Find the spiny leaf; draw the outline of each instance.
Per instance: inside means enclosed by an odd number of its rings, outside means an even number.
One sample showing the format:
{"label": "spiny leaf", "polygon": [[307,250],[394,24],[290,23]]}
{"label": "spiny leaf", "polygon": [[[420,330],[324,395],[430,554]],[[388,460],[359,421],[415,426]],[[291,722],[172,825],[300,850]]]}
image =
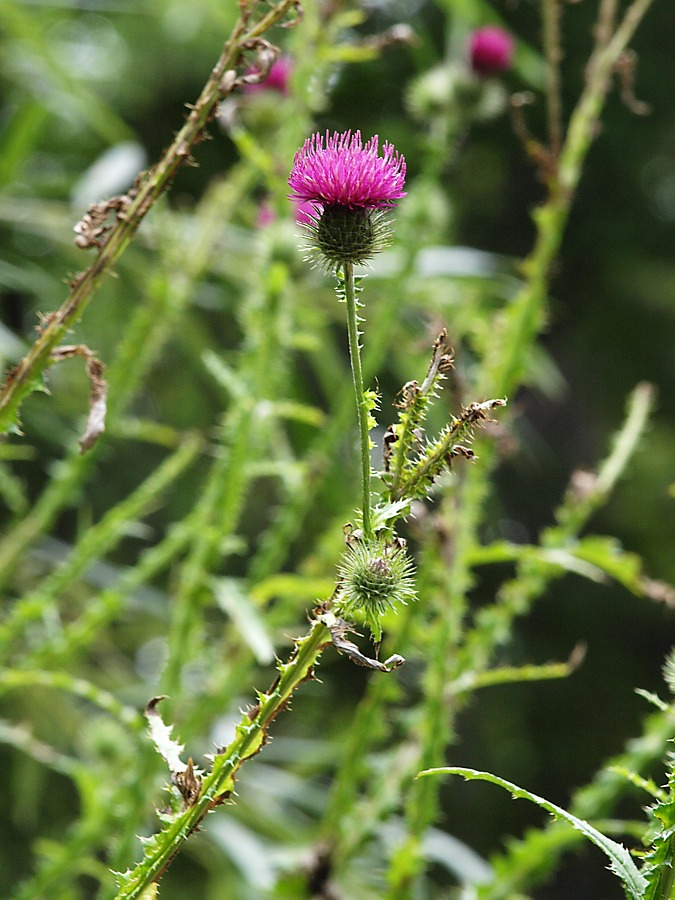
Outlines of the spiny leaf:
{"label": "spiny leaf", "polygon": [[407,498],[395,501],[377,505],[372,512],[372,528],[375,533],[392,527],[396,521],[408,515],[410,511],[410,502]]}
{"label": "spiny leaf", "polygon": [[395,491],[409,464],[409,459],[418,447],[422,439],[421,431],[431,400],[438,395],[438,389],[445,376],[445,372],[452,367],[452,360],[447,343],[447,333],[444,328],[435,341],[430,364],[425,377],[421,385],[416,381],[407,382],[399,393],[396,404],[399,422],[390,426],[385,436],[384,445],[384,461],[386,472],[391,472],[390,479],[392,491]]}
{"label": "spiny leaf", "polygon": [[421,771],[417,777],[441,774],[459,775],[468,780],[481,780],[495,784],[510,792],[514,799],[528,799],[557,818],[563,819],[597,846],[609,857],[611,870],[622,880],[629,895],[634,900],[644,900],[648,882],[637,868],[628,851],[624,846],[608,838],[584,820],[580,819],[558,806],[506,780],[487,772],[461,767],[443,767]]}
{"label": "spiny leaf", "polygon": [[407,461],[400,476],[393,480],[390,489],[392,499],[409,498],[425,498],[431,486],[443,471],[449,468],[455,458],[462,457],[472,460],[476,457],[472,450],[464,444],[472,440],[475,429],[484,422],[490,421],[490,411],[506,405],[506,399],[492,399],[481,403],[475,402],[462,409],[460,416],[452,419],[435,440],[427,442],[425,446],[412,461]]}
{"label": "spiny leaf", "polygon": [[184,749],[184,746],[170,737],[174,726],[167,726],[162,719],[156,708],[159,702],[167,698],[163,696],[158,696],[151,699],[146,706],[145,715],[149,725],[150,736],[157,750],[166,762],[172,777],[187,770],[187,764],[182,761],[180,756]]}

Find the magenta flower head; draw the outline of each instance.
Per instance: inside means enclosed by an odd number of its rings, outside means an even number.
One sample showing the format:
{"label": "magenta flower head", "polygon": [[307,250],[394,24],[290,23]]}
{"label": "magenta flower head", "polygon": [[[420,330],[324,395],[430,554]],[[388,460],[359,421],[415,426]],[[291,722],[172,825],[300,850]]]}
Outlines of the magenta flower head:
{"label": "magenta flower head", "polygon": [[379,156],[379,136],[374,136],[364,146],[360,131],[340,133],[313,134],[296,154],[288,183],[292,192],[289,196],[293,201],[313,204],[315,215],[305,226],[310,238],[310,256],[329,270],[336,269],[343,263],[362,263],[373,257],[388,241],[390,234],[385,211],[405,196],[404,187],[406,168],[405,159],[386,141]]}
{"label": "magenta flower head", "polygon": [[469,55],[471,68],[479,77],[487,77],[501,73],[509,69],[511,65],[514,48],[514,41],[510,34],[496,26],[487,26],[474,31],[469,40]]}

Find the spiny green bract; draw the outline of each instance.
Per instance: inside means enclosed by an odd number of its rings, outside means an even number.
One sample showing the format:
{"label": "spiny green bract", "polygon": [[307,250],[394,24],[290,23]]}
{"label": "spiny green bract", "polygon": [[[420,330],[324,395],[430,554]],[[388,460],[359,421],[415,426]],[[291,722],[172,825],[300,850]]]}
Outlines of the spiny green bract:
{"label": "spiny green bract", "polygon": [[306,247],[308,260],[314,265],[327,271],[336,271],[346,262],[354,265],[365,264],[390,243],[392,234],[391,225],[387,213],[381,210],[355,209],[328,204],[319,215],[303,225],[307,241]]}
{"label": "spiny green bract", "polygon": [[382,633],[380,618],[385,612],[397,604],[405,604],[416,599],[414,580],[414,566],[402,543],[384,541],[380,539],[353,539],[343,555],[338,568],[340,579],[340,605],[343,612],[348,615],[355,610],[362,611],[375,639],[380,641]]}

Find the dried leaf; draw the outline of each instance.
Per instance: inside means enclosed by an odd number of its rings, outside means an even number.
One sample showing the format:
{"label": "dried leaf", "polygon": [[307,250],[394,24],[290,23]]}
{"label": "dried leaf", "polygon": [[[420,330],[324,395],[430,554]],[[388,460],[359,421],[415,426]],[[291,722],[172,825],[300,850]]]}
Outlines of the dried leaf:
{"label": "dried leaf", "polygon": [[331,611],[324,611],[316,617],[328,628],[333,643],[337,650],[350,658],[356,665],[383,672],[390,672],[404,663],[405,659],[396,653],[383,662],[366,656],[362,653],[356,644],[346,638],[346,633],[351,632],[356,633],[352,624],[345,620],[337,617]]}
{"label": "dried leaf", "polygon": [[75,244],[80,249],[100,248],[103,244],[112,227],[112,223],[115,219],[119,220],[123,217],[130,205],[132,199],[129,193],[91,204],[83,218],[72,228],[76,235]]}
{"label": "dried leaf", "polygon": [[201,789],[201,780],[198,774],[198,770],[194,767],[192,758],[189,758],[184,772],[175,776],[174,781],[188,807],[193,806],[199,797]]}
{"label": "dried leaf", "polygon": [[84,433],[79,441],[82,454],[92,448],[98,439],[105,432],[105,422],[107,411],[107,383],[103,375],[105,367],[85,344],[64,346],[55,349],[51,355],[52,362],[58,362],[78,355],[86,361],[87,374],[90,382],[90,399],[89,412]]}
{"label": "dried leaf", "polygon": [[182,796],[187,807],[194,805],[200,795],[201,787],[200,770],[195,767],[191,758],[185,763],[181,760],[180,755],[184,749],[183,745],[171,738],[172,726],[167,726],[162,719],[157,710],[157,705],[166,697],[158,696],[151,699],[146,706],[144,713],[149,724],[150,736],[157,750],[167,763],[171,776],[171,780]]}
{"label": "dried leaf", "polygon": [[170,738],[174,726],[167,726],[162,719],[157,710],[157,706],[166,696],[156,696],[149,701],[145,709],[144,713],[149,725],[150,736],[157,750],[164,759],[173,778],[187,770],[188,766],[179,758],[185,746]]}

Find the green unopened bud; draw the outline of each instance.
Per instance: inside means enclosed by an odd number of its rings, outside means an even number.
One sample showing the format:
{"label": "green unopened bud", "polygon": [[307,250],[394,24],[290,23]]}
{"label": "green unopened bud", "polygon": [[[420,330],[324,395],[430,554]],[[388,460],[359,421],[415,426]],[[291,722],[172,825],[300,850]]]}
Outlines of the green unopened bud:
{"label": "green unopened bud", "polygon": [[340,594],[340,603],[345,614],[358,610],[363,613],[376,641],[380,641],[382,634],[380,619],[382,615],[397,604],[405,604],[416,599],[414,580],[414,566],[403,545],[376,540],[367,541],[354,539],[344,553],[338,568],[341,577]]}

